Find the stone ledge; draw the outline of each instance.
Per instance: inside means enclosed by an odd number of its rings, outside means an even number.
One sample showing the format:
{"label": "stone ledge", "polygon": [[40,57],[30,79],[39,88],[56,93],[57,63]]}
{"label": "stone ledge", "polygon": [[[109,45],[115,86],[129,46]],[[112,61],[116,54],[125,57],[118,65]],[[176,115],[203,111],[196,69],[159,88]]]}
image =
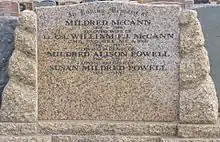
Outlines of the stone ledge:
{"label": "stone ledge", "polygon": [[37,125],[38,130],[38,134],[45,135],[55,134],[58,135],[137,135],[164,136],[173,136],[177,135],[177,124],[173,123],[155,123],[145,122],[147,123],[141,122],[118,122],[98,121],[56,121],[52,122],[46,121],[40,121],[42,122],[38,122],[38,127]]}
{"label": "stone ledge", "polygon": [[68,136],[52,136],[52,142],[160,142],[161,140],[161,138],[160,137],[138,136],[101,136],[97,135],[87,136],[75,136],[72,135]]}
{"label": "stone ledge", "polygon": [[35,135],[36,133],[36,124],[32,123],[0,123],[0,136],[9,136],[16,135],[14,136],[29,135]]}
{"label": "stone ledge", "polygon": [[178,125],[178,135],[179,137],[188,138],[220,138],[220,121],[219,119],[217,124],[209,125],[200,124],[200,125],[184,124],[182,124]]}
{"label": "stone ledge", "polygon": [[118,135],[114,136],[106,135],[108,136],[92,135],[88,135],[84,136],[80,135],[59,135],[45,136],[38,135],[36,136],[0,136],[0,142],[220,142],[220,139],[216,139],[198,138],[180,138],[174,137],[166,138],[154,136],[122,136]]}
{"label": "stone ledge", "polygon": [[0,142],[51,142],[51,136],[28,136],[24,137],[26,136],[22,137],[10,136],[11,137],[7,136],[0,136]]}
{"label": "stone ledge", "polygon": [[[208,138],[215,139],[220,139],[220,119],[217,124],[210,125],[204,124],[183,124],[159,122],[129,122],[115,121],[117,122],[111,121],[90,121],[86,120],[84,121],[76,120],[74,121],[40,121],[36,123],[10,123],[8,122],[4,123],[0,123],[0,136],[12,136],[10,137],[19,136],[24,136],[47,135],[102,135],[104,136],[109,135],[113,135],[118,136],[116,135],[127,136],[152,136],[169,137],[174,137],[178,136],[180,138],[193,138],[197,139],[201,138],[208,139]],[[182,140],[184,139],[179,139]]]}
{"label": "stone ledge", "polygon": [[153,136],[168,136],[168,137],[177,135],[177,124],[175,123],[165,123],[157,122],[159,123],[143,122],[125,122],[119,121],[121,122],[97,121],[81,121],[77,120],[75,121],[56,121],[52,122],[48,121],[40,121],[36,123],[10,123],[8,122],[4,123],[0,123],[0,136],[21,136],[44,135],[119,135],[148,136],[146,135]]}
{"label": "stone ledge", "polygon": [[211,139],[197,138],[194,139],[190,138],[161,138],[161,142],[220,142],[220,139]]}

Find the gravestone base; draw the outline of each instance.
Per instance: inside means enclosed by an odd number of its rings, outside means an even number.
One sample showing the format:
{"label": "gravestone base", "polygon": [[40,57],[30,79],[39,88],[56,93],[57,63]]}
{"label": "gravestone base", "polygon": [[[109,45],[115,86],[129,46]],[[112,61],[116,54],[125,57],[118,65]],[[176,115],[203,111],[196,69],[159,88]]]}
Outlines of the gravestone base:
{"label": "gravestone base", "polygon": [[7,142],[22,142],[26,141],[45,142],[216,142],[220,141],[220,119],[218,119],[218,104],[216,95],[212,80],[209,75],[210,71],[207,53],[204,44],[204,39],[196,13],[193,11],[186,11],[181,14],[180,23],[180,50],[181,54],[180,73],[180,97],[179,118],[174,121],[166,122],[127,121],[89,120],[39,120],[38,109],[38,98],[36,82],[36,16],[33,12],[25,11],[21,14],[20,25],[16,30],[15,49],[9,64],[9,71],[10,79],[4,90],[5,97],[3,99],[2,109],[0,111],[0,141]]}
{"label": "gravestone base", "polygon": [[115,142],[119,141],[128,142],[177,142],[218,142],[220,139],[220,119],[217,124],[180,124],[172,122],[164,122],[160,123],[154,122],[119,122],[97,121],[56,121],[52,122],[48,121],[40,121],[36,123],[10,123],[8,122],[0,123],[1,130],[0,131],[0,141],[15,142],[22,142],[28,140],[32,140],[38,142],[82,142],[80,141],[91,142]]}

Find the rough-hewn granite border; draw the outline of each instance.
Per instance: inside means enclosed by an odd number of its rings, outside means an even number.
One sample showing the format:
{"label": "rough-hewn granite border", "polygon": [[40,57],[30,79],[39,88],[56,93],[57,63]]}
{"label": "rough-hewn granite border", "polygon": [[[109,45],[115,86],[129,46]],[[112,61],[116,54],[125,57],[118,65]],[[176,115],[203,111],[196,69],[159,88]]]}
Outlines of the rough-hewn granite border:
{"label": "rough-hewn granite border", "polygon": [[[2,108],[0,111],[0,121],[5,122],[0,124],[0,140],[16,141],[29,140],[36,135],[47,135],[46,141],[50,142],[51,135],[55,142],[59,139],[71,139],[77,135],[110,135],[139,136],[141,137],[148,136],[172,137],[170,138],[162,138],[161,141],[166,142],[219,142],[220,134],[220,125],[206,125],[192,124],[195,123],[215,123],[217,119],[217,114],[218,104],[214,86],[211,78],[209,75],[210,67],[206,50],[204,46],[204,40],[200,25],[198,21],[196,13],[193,11],[187,11],[183,13],[180,19],[181,25],[181,40],[180,44],[181,50],[180,80],[181,85],[180,98],[180,123],[183,123],[178,125],[177,122],[171,123],[141,122],[87,121],[37,121],[37,116],[36,71],[36,16],[34,13],[29,11],[24,11],[21,16],[21,24],[16,30],[16,47],[10,62],[10,80],[4,91],[5,95]],[[37,122],[35,123],[17,123],[19,122]],[[174,136],[183,137],[184,139],[175,138],[177,137]],[[185,123],[193,123],[187,125]],[[40,137],[38,141],[42,141]],[[185,139],[186,138],[194,138],[192,139]],[[69,136],[62,136],[64,135],[71,135]],[[200,139],[201,137],[206,139]]]}
{"label": "rough-hewn granite border", "polygon": [[215,87],[212,79],[210,75],[210,66],[207,51],[205,48],[204,38],[201,26],[199,20],[197,19],[197,15],[196,11],[184,11],[180,17],[180,54],[181,58],[180,69],[180,105],[179,116],[180,123],[195,123],[199,124],[208,123],[216,123],[218,115],[218,102]]}
{"label": "rough-hewn granite border", "polygon": [[35,122],[37,119],[37,104],[36,81],[36,48],[36,13],[29,11],[23,11],[20,18],[20,25],[16,28],[15,33],[15,48],[9,63],[9,81],[6,86],[4,90],[4,94],[2,106],[0,110],[0,122]]}
{"label": "rough-hewn granite border", "polygon": [[8,66],[9,60],[11,56],[14,49],[14,37],[15,39],[14,32],[17,25],[18,27],[19,21],[17,17],[8,17],[0,16],[0,106],[1,108],[2,98],[2,92],[9,79],[8,72]]}

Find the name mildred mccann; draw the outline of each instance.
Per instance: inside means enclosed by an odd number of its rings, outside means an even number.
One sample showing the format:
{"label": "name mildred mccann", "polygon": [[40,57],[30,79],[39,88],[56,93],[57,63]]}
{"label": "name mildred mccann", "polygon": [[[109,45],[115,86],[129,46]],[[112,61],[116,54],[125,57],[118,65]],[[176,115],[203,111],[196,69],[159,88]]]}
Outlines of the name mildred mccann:
{"label": "name mildred mccann", "polygon": [[151,20],[109,20],[111,21],[105,20],[66,20],[65,23],[66,26],[106,26],[111,25],[115,26],[132,25],[136,25],[149,26],[151,24]]}

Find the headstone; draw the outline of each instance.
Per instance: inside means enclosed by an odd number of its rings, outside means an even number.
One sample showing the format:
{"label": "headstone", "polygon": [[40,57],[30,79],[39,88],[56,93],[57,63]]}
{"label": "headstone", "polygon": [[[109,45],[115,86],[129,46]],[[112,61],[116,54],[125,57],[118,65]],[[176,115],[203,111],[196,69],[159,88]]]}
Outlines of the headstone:
{"label": "headstone", "polygon": [[129,0],[111,0],[114,1],[118,1],[125,2],[129,2]]}
{"label": "headstone", "polygon": [[83,0],[82,3],[91,2],[104,1],[125,1],[123,0]]}
{"label": "headstone", "polygon": [[178,77],[180,57],[179,56],[179,21],[180,7],[177,5],[160,6],[113,2],[98,2],[94,3],[86,3],[81,5],[67,6],[49,8],[43,7],[36,10],[38,18],[38,120],[118,120],[165,121],[173,121],[177,120],[178,113],[179,85]]}
{"label": "headstone", "polygon": [[26,9],[26,5],[22,3],[20,3],[20,10],[21,12],[25,10]]}
{"label": "headstone", "polygon": [[138,3],[138,1],[128,1],[131,3]]}
{"label": "headstone", "polygon": [[37,6],[39,7],[44,6],[56,6],[56,1],[54,0],[42,0],[44,1],[40,1]]}
{"label": "headstone", "polygon": [[94,2],[99,0],[83,0],[82,3],[90,2]]}
{"label": "headstone", "polygon": [[29,10],[34,10],[34,6],[33,2],[23,2],[21,3],[20,4],[20,11]]}
{"label": "headstone", "polygon": [[194,5],[194,0],[185,0],[185,4],[184,8],[187,9],[192,9]]}
{"label": "headstone", "polygon": [[38,7],[40,2],[36,0],[34,1],[33,2],[33,10],[36,10],[36,7]]}
{"label": "headstone", "polygon": [[78,2],[74,1],[67,1],[59,3],[59,5],[71,5],[78,4]]}
{"label": "headstone", "polygon": [[19,4],[17,1],[6,1],[2,0],[4,1],[0,1],[0,16],[19,16],[20,13]]}
{"label": "headstone", "polygon": [[205,38],[206,45],[208,52],[210,60],[211,66],[211,74],[214,81],[217,92],[218,98],[220,103],[220,55],[219,57],[220,49],[220,14],[219,16],[220,10],[220,6],[214,5],[207,6],[196,8],[196,9],[198,13],[198,16],[202,26]]}
{"label": "headstone", "polygon": [[208,0],[194,0],[194,3],[197,4],[203,4],[210,3],[212,1]]}
{"label": "headstone", "polygon": [[56,5],[71,5],[78,4],[82,2],[82,0],[57,0],[55,1],[59,4]]}
{"label": "headstone", "polygon": [[138,2],[139,3],[143,3],[141,4],[145,3],[149,3],[154,1],[152,0],[137,0]]}

